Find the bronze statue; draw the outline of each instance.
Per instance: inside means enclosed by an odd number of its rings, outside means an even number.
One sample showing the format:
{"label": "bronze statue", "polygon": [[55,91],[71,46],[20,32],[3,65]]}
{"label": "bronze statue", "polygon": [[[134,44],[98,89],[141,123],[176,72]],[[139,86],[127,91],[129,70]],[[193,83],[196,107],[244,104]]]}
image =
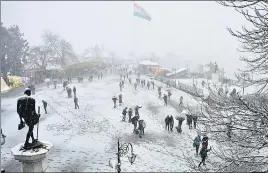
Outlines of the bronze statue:
{"label": "bronze statue", "polygon": [[[24,149],[28,150],[36,147],[41,144],[38,141],[38,139],[34,139],[34,133],[33,135],[34,125],[35,125],[39,123],[40,113],[38,114],[36,113],[35,108],[35,99],[31,97],[31,90],[28,88],[26,88],[24,94],[21,98],[18,99],[17,104],[17,112],[19,115],[20,119],[20,123],[18,126],[18,130],[20,130],[25,127],[25,123],[29,128],[28,132],[26,136],[26,140],[24,145]],[[32,139],[32,143],[29,143],[30,136]]]}

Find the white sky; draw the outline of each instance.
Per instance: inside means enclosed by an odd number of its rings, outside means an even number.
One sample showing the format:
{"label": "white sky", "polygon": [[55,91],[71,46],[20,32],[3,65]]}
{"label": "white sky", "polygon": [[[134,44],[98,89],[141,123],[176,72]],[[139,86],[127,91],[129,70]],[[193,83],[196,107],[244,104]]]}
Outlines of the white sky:
{"label": "white sky", "polygon": [[[227,26],[240,30],[242,25],[247,25],[246,20],[238,13],[234,9],[221,6],[215,2],[209,1],[173,1],[169,2],[159,1],[152,2],[139,1],[136,3],[143,7],[152,18],[151,22],[138,18],[133,16],[133,1],[118,2],[114,1],[110,2],[84,1],[77,2],[73,1],[60,1],[56,2],[48,1],[8,2],[1,2],[1,20],[6,26],[15,24],[18,25],[31,45],[39,45],[42,41],[41,36],[43,31],[47,29],[59,34],[72,44],[77,54],[81,54],[84,50],[97,44],[103,44],[105,48],[115,52],[119,55],[128,55],[133,50],[139,54],[146,52],[153,52],[163,57],[167,51],[177,54],[179,58],[176,63],[192,64],[205,63],[208,61],[217,61],[220,67],[224,67],[228,74],[232,74],[237,68],[243,66],[239,59],[240,54],[237,50],[240,44],[236,38],[231,36],[226,29]],[[170,67],[174,65],[174,61],[170,60]]]}

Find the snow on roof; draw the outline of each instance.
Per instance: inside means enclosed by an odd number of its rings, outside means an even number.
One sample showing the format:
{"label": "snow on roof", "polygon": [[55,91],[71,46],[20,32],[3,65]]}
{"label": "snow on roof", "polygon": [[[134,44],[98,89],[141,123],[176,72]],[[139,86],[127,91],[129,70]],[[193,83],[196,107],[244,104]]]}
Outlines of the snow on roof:
{"label": "snow on roof", "polygon": [[138,63],[142,65],[147,65],[158,66],[159,64],[155,62],[147,60],[145,60]]}
{"label": "snow on roof", "polygon": [[48,64],[46,68],[48,70],[52,70],[61,69],[61,66],[59,65],[53,64],[55,65],[49,64]]}
{"label": "snow on roof", "polygon": [[178,73],[183,72],[189,69],[187,68],[182,68],[178,70],[177,70],[174,72],[166,74],[166,76],[170,76]]}

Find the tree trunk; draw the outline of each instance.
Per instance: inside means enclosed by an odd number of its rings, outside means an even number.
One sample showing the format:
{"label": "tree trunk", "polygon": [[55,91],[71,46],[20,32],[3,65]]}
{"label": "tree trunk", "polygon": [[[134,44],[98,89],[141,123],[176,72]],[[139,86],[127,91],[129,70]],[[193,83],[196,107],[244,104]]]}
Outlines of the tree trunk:
{"label": "tree trunk", "polygon": [[6,83],[8,86],[9,87],[10,87],[10,83],[8,78],[6,74],[3,74],[3,79]]}

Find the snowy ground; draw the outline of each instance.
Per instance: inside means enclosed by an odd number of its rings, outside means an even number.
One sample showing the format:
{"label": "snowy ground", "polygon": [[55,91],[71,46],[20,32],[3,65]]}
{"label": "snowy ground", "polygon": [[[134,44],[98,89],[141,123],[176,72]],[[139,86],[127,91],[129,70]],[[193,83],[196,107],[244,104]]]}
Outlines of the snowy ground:
{"label": "snowy ground", "polygon": [[[194,103],[193,99],[188,95],[176,89],[171,90],[173,94],[169,103],[168,107],[164,107],[163,100],[158,100],[157,88],[149,91],[145,88],[138,87],[138,91],[135,90],[133,85],[129,85],[127,80],[122,92],[124,105],[123,106],[113,109],[112,97],[120,94],[119,86],[119,76],[108,76],[101,80],[94,79],[92,84],[86,81],[83,83],[74,82],[71,86],[76,85],[80,109],[78,110],[74,109],[73,98],[67,98],[67,92],[62,90],[62,85],[58,85],[57,89],[43,87],[37,90],[35,97],[37,102],[37,106],[41,104],[41,117],[39,129],[39,139],[52,142],[55,148],[49,156],[50,171],[58,172],[62,171],[91,172],[95,171],[99,172],[114,171],[108,166],[110,158],[116,158],[117,146],[117,141],[120,137],[120,143],[129,142],[133,144],[135,154],[138,154],[135,162],[132,166],[126,157],[121,158],[122,164],[121,168],[123,172],[128,171],[143,171],[165,172],[172,171],[181,172],[189,170],[185,161],[183,154],[189,157],[193,157],[197,165],[202,158],[194,156],[195,150],[192,145],[193,139],[196,134],[195,130],[190,131],[185,121],[182,126],[183,130],[182,134],[166,131],[164,127],[164,120],[167,114],[173,114],[174,117],[179,114],[174,109],[178,111],[178,101],[181,94],[184,98],[184,102],[190,104]],[[19,143],[24,142],[28,127],[18,132],[17,125],[19,122],[19,118],[16,112],[16,102],[17,98],[3,98],[1,101],[1,126],[6,137],[6,142],[1,148],[1,166],[9,172],[20,171],[19,163],[13,159],[10,149]],[[122,111],[124,107],[131,107],[137,104],[143,106],[140,110],[141,119],[145,119],[146,125],[145,134],[142,139],[132,133],[133,127],[132,123],[122,122]],[[48,103],[48,114],[44,114],[44,111],[40,101],[45,99]],[[214,157],[209,157],[208,162],[212,159]],[[177,120],[174,125],[177,126]]]}

